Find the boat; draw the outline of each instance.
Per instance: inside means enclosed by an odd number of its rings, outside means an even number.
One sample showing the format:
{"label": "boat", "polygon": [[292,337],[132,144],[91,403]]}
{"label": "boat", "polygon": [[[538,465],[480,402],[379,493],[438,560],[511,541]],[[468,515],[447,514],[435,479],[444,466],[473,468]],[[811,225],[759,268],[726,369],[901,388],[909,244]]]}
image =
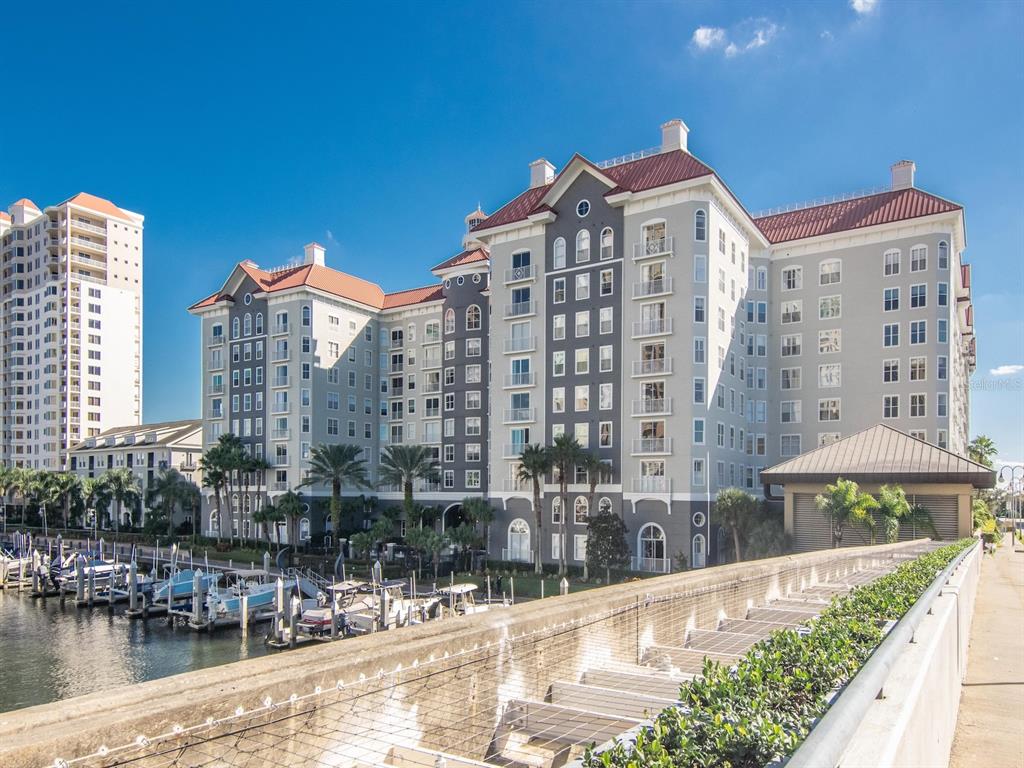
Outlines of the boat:
{"label": "boat", "polygon": [[275,603],[276,583],[270,580],[268,572],[260,569],[230,571],[227,575],[227,585],[223,590],[215,586],[208,591],[202,605],[193,607],[188,623],[191,628],[199,630],[228,626],[238,626],[242,624],[243,607],[247,615],[247,623],[269,620],[275,616]]}
{"label": "boat", "polygon": [[347,580],[329,586],[317,596],[317,606],[304,609],[297,625],[297,631],[316,637],[331,633],[332,614],[341,634],[347,634],[346,630],[347,626],[346,613],[351,610],[357,611],[368,609],[372,603],[372,596],[366,592],[367,582]]}
{"label": "boat", "polygon": [[441,600],[440,595],[432,595],[425,598],[415,598],[407,597],[403,589],[406,583],[402,580],[389,580],[370,585],[372,590],[362,608],[357,605],[345,612],[344,618],[349,634],[364,634],[378,630],[390,629],[422,623],[436,617]]}
{"label": "boat", "polygon": [[15,551],[14,547],[0,546],[0,586],[9,582],[14,583],[26,579],[32,566],[32,557],[23,555]]}
{"label": "boat", "polygon": [[459,583],[437,589],[437,594],[448,612],[455,615],[468,615],[488,611],[490,606],[486,603],[476,603],[473,593],[478,589],[478,585],[471,583]]}

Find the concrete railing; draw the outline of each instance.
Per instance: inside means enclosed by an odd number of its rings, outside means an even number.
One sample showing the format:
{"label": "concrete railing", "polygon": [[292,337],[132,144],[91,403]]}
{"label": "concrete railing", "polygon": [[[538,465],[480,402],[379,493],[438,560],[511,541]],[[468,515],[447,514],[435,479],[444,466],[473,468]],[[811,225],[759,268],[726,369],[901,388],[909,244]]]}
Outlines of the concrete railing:
{"label": "concrete railing", "polygon": [[[714,628],[720,615],[742,615],[753,605],[864,569],[883,565],[920,542],[907,543],[816,552],[662,576],[405,628],[385,642],[375,635],[346,639],[341,647],[325,644],[123,687],[9,713],[0,716],[0,765],[11,768],[47,765],[98,753],[102,745],[109,750],[105,758],[71,763],[75,765],[107,765],[181,747],[177,759],[183,764],[205,765],[240,748],[235,739],[216,737],[249,729],[247,736],[288,744],[288,754],[306,766],[324,762],[354,728],[374,727],[372,733],[393,734],[396,721],[430,748],[479,759],[486,753],[508,697],[543,702],[553,681],[577,678],[595,659],[636,664],[651,647],[683,644],[688,628]],[[335,735],[326,747],[302,734],[327,728]],[[194,730],[175,735],[175,725]]]}

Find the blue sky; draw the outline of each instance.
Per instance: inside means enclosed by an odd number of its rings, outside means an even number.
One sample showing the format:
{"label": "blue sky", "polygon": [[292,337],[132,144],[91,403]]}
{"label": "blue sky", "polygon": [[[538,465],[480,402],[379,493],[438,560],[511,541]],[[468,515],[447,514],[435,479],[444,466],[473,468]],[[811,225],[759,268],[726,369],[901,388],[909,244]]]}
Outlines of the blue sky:
{"label": "blue sky", "polygon": [[958,3],[824,0],[813,3],[450,3],[362,6],[333,3],[70,4],[41,14],[28,3],[5,8],[4,75],[7,108],[0,124],[0,205],[25,195],[45,206],[85,189],[145,215],[144,418],[151,421],[199,414],[199,324],[184,307],[218,287],[232,265],[245,257],[267,266],[287,262],[314,238],[328,247],[328,264],[377,281],[388,291],[428,283],[428,268],[458,248],[463,216],[479,201],[491,211],[524,187],[528,162],[543,155],[560,167],[577,149],[595,161],[659,143],[659,123],[680,116],[690,126],[690,150],[717,170],[751,210],[886,184],[890,163],[905,156],[916,161],[918,186],[965,204],[979,346],[972,430],[993,436],[1004,459],[1024,460],[1023,362],[1024,166],[1024,5],[1017,2]]}

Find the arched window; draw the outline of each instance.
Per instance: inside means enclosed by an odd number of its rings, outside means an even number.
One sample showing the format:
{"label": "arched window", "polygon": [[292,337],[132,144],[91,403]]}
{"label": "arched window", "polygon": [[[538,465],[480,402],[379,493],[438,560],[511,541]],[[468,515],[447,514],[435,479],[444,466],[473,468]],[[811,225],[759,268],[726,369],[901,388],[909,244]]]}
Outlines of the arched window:
{"label": "arched window", "polygon": [[215,536],[219,528],[219,519],[216,510],[211,510],[208,522],[208,531],[211,536]]}
{"label": "arched window", "polygon": [[470,305],[466,311],[466,330],[480,330],[481,326],[481,311],[479,306],[475,305]]}
{"label": "arched window", "polygon": [[525,520],[518,518],[511,522],[508,529],[507,544],[507,555],[506,559],[515,562],[530,562],[532,558],[530,543],[530,529]]}
{"label": "arched window", "polygon": [[946,241],[939,241],[937,248],[938,269],[944,270],[949,268],[949,248]]}
{"label": "arched window", "polygon": [[589,503],[587,497],[581,495],[576,497],[574,504],[574,523],[586,525],[589,512]]}
{"label": "arched window", "polygon": [[307,305],[302,307],[302,326],[309,327],[311,326],[312,312],[311,306]]}
{"label": "arched window", "polygon": [[553,248],[553,269],[563,269],[566,265],[566,242],[563,237],[559,237],[554,241]]}
{"label": "arched window", "polygon": [[250,514],[252,510],[251,503],[251,497],[246,493],[242,498],[242,508],[244,514]]}
{"label": "arched window", "polygon": [[299,541],[307,541],[311,538],[310,525],[310,520],[306,516],[299,519]]}
{"label": "arched window", "polygon": [[694,536],[692,543],[692,549],[691,568],[701,568],[705,567],[706,562],[706,544],[704,534],[698,534]]}
{"label": "arched window", "polygon": [[552,500],[552,523],[556,525],[561,523],[562,519],[562,500],[561,496],[555,496]]}
{"label": "arched window", "polygon": [[612,510],[612,503],[609,497],[601,497],[598,504],[598,510],[600,514],[610,513]]}
{"label": "arched window", "polygon": [[444,319],[444,334],[450,334],[455,332],[455,310],[450,308],[445,312]]}
{"label": "arched window", "polygon": [[666,562],[666,538],[663,529],[655,523],[648,523],[641,528],[638,534],[637,546],[638,560],[638,570],[649,571],[667,571]]}
{"label": "arched window", "polygon": [[583,229],[578,232],[576,239],[576,263],[586,262],[590,260],[590,235],[588,230]]}
{"label": "arched window", "polygon": [[612,259],[614,255],[614,236],[613,231],[610,227],[606,227],[601,231],[600,250],[600,259],[605,260]]}
{"label": "arched window", "polygon": [[262,334],[264,331],[264,318],[262,313],[258,312],[255,316],[255,334]]}
{"label": "arched window", "polygon": [[707,238],[707,229],[706,212],[703,210],[697,210],[695,214],[694,225],[694,240],[704,242]]}
{"label": "arched window", "polygon": [[239,338],[240,334],[240,319],[237,317],[232,320],[232,338]]}
{"label": "arched window", "polygon": [[253,508],[254,512],[259,512],[262,507],[262,500],[263,502],[262,496],[257,495],[254,499]]}
{"label": "arched window", "polygon": [[239,494],[233,494],[231,499],[232,509],[233,514],[237,515],[239,511]]}
{"label": "arched window", "polygon": [[252,334],[252,316],[249,312],[244,315],[243,329],[243,333],[246,337]]}

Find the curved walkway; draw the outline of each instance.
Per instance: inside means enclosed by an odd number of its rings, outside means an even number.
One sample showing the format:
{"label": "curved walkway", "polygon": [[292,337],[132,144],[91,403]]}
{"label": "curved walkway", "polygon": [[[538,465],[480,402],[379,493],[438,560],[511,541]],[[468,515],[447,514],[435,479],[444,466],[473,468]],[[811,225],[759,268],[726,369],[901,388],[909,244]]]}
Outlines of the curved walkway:
{"label": "curved walkway", "polygon": [[1024,545],[1007,538],[993,556],[984,556],[971,632],[966,680],[963,685],[955,737],[950,760],[950,768],[975,768],[982,765],[994,768],[1021,768],[1024,764],[1024,729],[1021,724],[1021,714],[1024,710]]}

